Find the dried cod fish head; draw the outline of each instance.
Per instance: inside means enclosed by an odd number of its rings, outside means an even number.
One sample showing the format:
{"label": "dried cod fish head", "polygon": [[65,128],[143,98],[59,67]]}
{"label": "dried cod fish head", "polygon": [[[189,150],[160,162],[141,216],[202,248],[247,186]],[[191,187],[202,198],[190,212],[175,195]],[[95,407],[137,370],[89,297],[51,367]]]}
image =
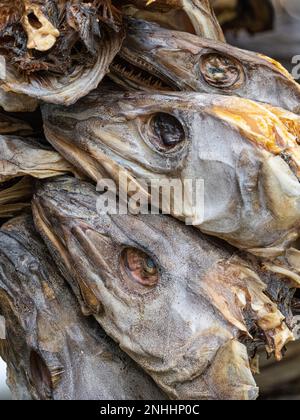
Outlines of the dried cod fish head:
{"label": "dried cod fish head", "polygon": [[156,0],[152,1],[142,0],[126,0],[120,2],[123,6],[122,11],[128,16],[157,23],[161,26],[169,29],[178,30],[195,34],[206,38],[224,41],[224,36],[212,8],[209,0]]}
{"label": "dried cod fish head", "polygon": [[145,374],[108,338],[100,327],[90,318],[83,317],[77,303],[64,280],[58,273],[45,246],[35,231],[31,216],[21,216],[6,224],[0,231],[0,314],[4,317],[6,324],[6,340],[0,340],[0,352],[8,364],[8,383],[15,399],[22,399],[87,400],[116,399],[161,399],[165,398],[149,377]]}
{"label": "dried cod fish head", "polygon": [[15,0],[10,2],[1,2],[0,9],[0,74],[1,86],[6,92],[27,95],[35,99],[53,103],[59,103],[67,105],[75,102],[97,86],[108,71],[111,62],[121,46],[124,36],[121,14],[112,4],[110,0],[94,0],[90,2],[83,2],[75,0],[49,0],[43,1],[23,0]]}
{"label": "dried cod fish head", "polygon": [[259,277],[259,267],[234,256],[234,252],[216,243],[170,217],[159,215],[113,215],[113,207],[108,205],[108,213],[99,215],[96,210],[99,196],[92,185],[72,178],[58,178],[40,185],[33,201],[33,209],[35,224],[49,248],[52,255],[69,282],[79,301],[85,314],[93,314],[104,329],[156,382],[173,399],[256,399],[257,391],[250,369],[246,348],[239,340],[241,335],[250,337],[249,328],[257,328],[263,336],[268,352],[274,352],[280,360],[282,347],[294,337],[284,321],[284,316],[265,293],[266,286]]}
{"label": "dried cod fish head", "polygon": [[233,95],[263,102],[299,113],[300,93],[300,87],[289,73],[277,62],[260,54],[239,49],[224,43],[206,39],[186,33],[167,30],[149,22],[131,19],[129,23],[127,37],[118,56],[112,64],[110,77],[116,82],[130,89],[150,91],[159,90],[184,90],[215,94]]}
{"label": "dried cod fish head", "polygon": [[[96,182],[103,177],[112,179],[122,187],[120,180],[124,174],[137,185],[141,191],[145,191],[145,183],[152,187],[152,195],[158,192],[162,181],[180,180],[185,194],[184,206],[176,208],[176,194],[170,194],[171,214],[181,220],[188,221],[204,232],[224,239],[242,249],[259,251],[266,248],[271,253],[284,249],[299,236],[300,214],[299,120],[296,115],[291,123],[291,114],[279,109],[279,116],[261,104],[240,98],[190,93],[159,94],[95,92],[71,107],[45,106],[43,111],[45,132],[50,143],[68,160]],[[196,202],[197,190],[197,181],[204,181],[204,205],[201,200]],[[193,184],[184,184],[188,180]]]}

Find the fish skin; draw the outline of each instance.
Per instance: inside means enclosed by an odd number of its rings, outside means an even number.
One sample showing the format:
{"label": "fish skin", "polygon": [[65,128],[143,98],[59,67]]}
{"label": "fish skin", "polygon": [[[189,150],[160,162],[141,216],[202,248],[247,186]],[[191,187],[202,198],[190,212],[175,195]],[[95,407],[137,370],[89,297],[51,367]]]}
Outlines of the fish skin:
{"label": "fish skin", "polygon": [[[96,183],[102,178],[111,178],[118,184],[120,171],[138,184],[140,179],[145,182],[154,179],[204,180],[204,218],[199,222],[191,207],[173,215],[181,220],[191,217],[194,226],[205,233],[224,239],[236,247],[253,252],[258,255],[267,250],[275,255],[281,249],[282,254],[299,237],[300,215],[300,164],[298,138],[300,123],[299,116],[280,110],[273,112],[270,107],[241,98],[193,93],[143,93],[105,92],[99,91],[94,92],[71,107],[43,106],[44,131],[48,140],[58,152]],[[181,124],[185,139],[171,151],[160,150],[153,142],[152,120],[159,113],[171,115]]]}
{"label": "fish skin", "polygon": [[[6,321],[6,340],[1,341],[0,350],[1,356],[6,360],[8,368],[8,383],[15,399],[94,400],[166,399],[164,395],[156,386],[104,332],[94,320],[83,316],[77,303],[63,278],[58,272],[45,246],[35,230],[31,215],[16,217],[0,229],[0,310]],[[44,380],[39,380],[38,371]]]}
{"label": "fish skin", "polygon": [[33,178],[54,176],[69,173],[72,169],[68,162],[61,157],[57,152],[50,147],[43,144],[32,127],[26,122],[3,112],[0,115],[0,215],[0,219],[9,218],[14,216],[29,207],[33,189]]}
{"label": "fish skin", "polygon": [[[16,1],[9,2],[5,5],[1,4],[0,31],[0,37],[3,47],[0,58],[0,76],[1,82],[0,103],[7,102],[5,109],[13,111],[27,110],[22,104],[22,100],[26,102],[27,108],[36,108],[39,100],[52,103],[69,104],[75,103],[78,99],[97,87],[106,74],[113,59],[121,47],[125,35],[120,12],[108,1],[98,0],[91,2],[46,0],[42,2],[30,1],[22,2],[22,10],[16,5]],[[32,12],[42,26],[38,29],[33,28],[27,17],[28,11]]]}
{"label": "fish skin", "polygon": [[[237,48],[225,43],[198,37],[194,35],[162,28],[155,24],[141,20],[129,19],[127,35],[119,55],[123,59],[146,71],[159,77],[171,86],[166,90],[194,91],[202,93],[233,95],[271,104],[293,112],[300,113],[299,107],[300,99],[300,86],[282,65],[266,56]],[[130,89],[152,91],[156,89],[140,83],[132,83],[125,73],[117,74],[112,66],[111,76],[114,81]],[[222,60],[211,66],[212,70],[220,68],[222,72],[229,75],[224,82],[216,80],[212,84],[207,77],[214,77],[206,68],[204,63],[210,53]],[[226,64],[222,63],[223,58],[231,61]]]}
{"label": "fish skin", "polygon": [[57,152],[50,147],[43,145],[36,139],[32,137],[25,137],[16,135],[0,135],[0,182],[5,182],[12,179],[26,175],[29,175],[35,178],[45,178],[60,175],[67,173],[72,172],[72,168],[67,161],[60,156]]}
{"label": "fish skin", "polygon": [[[64,177],[48,182],[40,182],[32,204],[35,224],[54,258],[78,299],[84,313],[91,313],[106,331],[132,359],[148,372],[159,386],[173,399],[256,399],[257,389],[250,370],[246,347],[238,340],[243,335],[249,335],[246,318],[263,330],[268,344],[279,360],[282,347],[293,338],[278,307],[265,294],[266,286],[261,279],[266,275],[254,264],[237,256],[235,250],[229,249],[168,216],[156,215],[98,215],[96,209],[99,196],[93,185],[73,178]],[[149,286],[143,286],[128,274],[128,266],[123,264],[123,256],[127,249],[145,253],[155,264],[158,275],[158,282]],[[246,307],[251,308],[249,316],[245,315]]]}
{"label": "fish skin", "polygon": [[161,0],[150,1],[144,0],[132,0],[124,3],[122,10],[125,15],[140,19],[157,23],[161,26],[170,29],[193,33],[205,38],[214,39],[225,41],[225,38],[219,23],[212,8],[209,0],[167,0],[169,1]]}

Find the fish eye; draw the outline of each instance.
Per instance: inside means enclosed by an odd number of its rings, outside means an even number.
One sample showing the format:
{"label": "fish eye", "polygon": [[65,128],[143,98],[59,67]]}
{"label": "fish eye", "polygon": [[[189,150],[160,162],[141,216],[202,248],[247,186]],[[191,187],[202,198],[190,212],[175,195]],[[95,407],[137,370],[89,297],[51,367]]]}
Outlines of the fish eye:
{"label": "fish eye", "polygon": [[216,53],[212,53],[202,56],[200,64],[200,70],[204,79],[209,85],[220,88],[238,88],[243,82],[245,77],[243,68],[240,62],[234,58],[224,55]]}
{"label": "fish eye", "polygon": [[167,113],[162,113],[160,112],[155,114],[151,117],[150,122],[151,139],[155,146],[165,151],[174,149],[177,145],[182,143],[185,139],[185,131],[180,121],[176,117],[172,115]]}
{"label": "fish eye", "polygon": [[128,247],[123,250],[121,257],[121,262],[126,281],[134,285],[140,285],[144,287],[149,288],[153,287],[157,285],[159,280],[159,272],[157,266],[155,262],[152,258],[142,251],[136,248]]}
{"label": "fish eye", "polygon": [[30,374],[33,385],[39,396],[43,400],[47,400],[51,399],[52,395],[53,387],[51,374],[45,362],[39,354],[32,349],[30,356]]}

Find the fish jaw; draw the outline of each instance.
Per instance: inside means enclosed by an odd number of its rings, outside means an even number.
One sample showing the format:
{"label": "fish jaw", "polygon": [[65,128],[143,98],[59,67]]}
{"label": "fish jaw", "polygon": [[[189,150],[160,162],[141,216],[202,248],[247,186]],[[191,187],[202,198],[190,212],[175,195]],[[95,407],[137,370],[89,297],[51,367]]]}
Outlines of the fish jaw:
{"label": "fish jaw", "polygon": [[[152,23],[132,19],[129,23],[130,31],[120,53],[119,71],[112,64],[112,78],[117,82],[131,89],[140,89],[148,91],[163,90],[171,90],[194,91],[201,93],[232,95],[267,103],[299,114],[300,87],[286,69],[277,62],[268,57],[248,51],[242,50],[224,43],[197,37],[193,35],[164,29]],[[267,80],[272,81],[272,86],[268,85]],[[143,76],[143,80],[140,79],[139,70]]]}

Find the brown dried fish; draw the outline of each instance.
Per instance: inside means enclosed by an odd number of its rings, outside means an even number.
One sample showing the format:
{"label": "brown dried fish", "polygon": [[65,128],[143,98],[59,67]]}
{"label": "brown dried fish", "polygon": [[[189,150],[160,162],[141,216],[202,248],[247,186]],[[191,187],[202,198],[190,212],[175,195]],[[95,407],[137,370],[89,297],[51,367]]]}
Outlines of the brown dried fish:
{"label": "brown dried fish", "polygon": [[211,94],[221,94],[237,96],[271,104],[300,114],[299,104],[300,100],[300,87],[289,73],[277,62],[268,57],[248,51],[239,49],[224,43],[206,39],[182,32],[172,31],[162,28],[155,24],[139,20],[129,20],[127,36],[121,51],[111,66],[110,76],[114,81],[127,88],[133,90],[153,91],[157,90],[164,91],[176,90],[201,92]]}
{"label": "brown dried fish", "polygon": [[121,13],[112,5],[110,0],[94,0],[90,2],[81,2],[77,0],[48,0],[41,2],[30,0],[0,1],[0,53],[2,54],[0,62],[0,77],[4,90],[22,94],[48,102],[69,104],[74,102],[96,87],[105,75],[112,60],[120,48],[124,36]]}
{"label": "brown dried fish", "polygon": [[41,185],[32,201],[35,223],[54,258],[65,275],[81,304],[84,313],[93,315],[106,331],[156,382],[173,399],[254,399],[257,395],[257,390],[251,373],[246,348],[238,340],[244,335],[253,343],[249,330],[257,330],[269,353],[275,351],[276,358],[280,360],[282,347],[294,338],[278,308],[265,293],[267,287],[262,280],[266,277],[270,283],[283,284],[281,277],[262,272],[254,258],[252,263],[235,255],[236,251],[217,243],[170,217],[159,215],[115,215],[113,205],[107,204],[107,213],[98,214],[96,210],[100,196],[92,185],[72,178],[57,178]]}
{"label": "brown dried fish", "polygon": [[117,400],[134,399],[166,399],[155,385],[105,334],[93,320],[82,316],[78,306],[64,280],[59,274],[44,245],[34,230],[31,216],[22,216],[7,223],[0,231],[0,314],[4,317],[6,325],[6,340],[0,340],[0,352],[8,364],[8,383],[15,399],[21,399],[88,400],[111,399]]}

